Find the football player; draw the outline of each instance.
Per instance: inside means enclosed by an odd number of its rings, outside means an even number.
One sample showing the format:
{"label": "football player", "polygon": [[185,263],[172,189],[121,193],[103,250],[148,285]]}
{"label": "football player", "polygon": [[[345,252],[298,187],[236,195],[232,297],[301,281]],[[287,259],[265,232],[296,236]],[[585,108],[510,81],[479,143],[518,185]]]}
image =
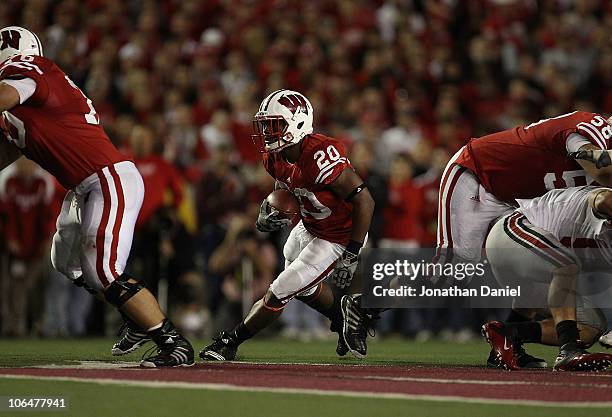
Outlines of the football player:
{"label": "football player", "polygon": [[554,370],[583,371],[596,371],[606,369],[612,362],[612,355],[586,351],[608,327],[605,317],[595,304],[577,288],[577,277],[586,268],[589,273],[607,272],[612,261],[612,228],[609,221],[612,217],[612,190],[607,188],[584,186],[550,191],[543,196],[529,200],[519,200],[520,208],[496,222],[486,239],[486,253],[493,272],[501,285],[520,286],[524,297],[514,299],[516,308],[518,302],[524,315],[535,316],[538,312],[533,306],[548,306],[545,320],[501,323],[496,321],[487,323],[483,326],[483,333],[503,366],[508,369],[520,369],[526,366],[521,362],[525,355],[522,343],[538,343],[561,346],[554,365]]}
{"label": "football player", "polygon": [[[349,285],[357,267],[358,255],[366,240],[375,203],[363,181],[351,166],[342,143],[335,139],[313,132],[313,108],[308,99],[301,93],[289,90],[277,90],[263,100],[253,122],[253,140],[263,154],[263,164],[270,175],[276,179],[276,186],[290,190],[299,201],[301,220],[292,230],[284,247],[285,269],[272,283],[263,298],[255,303],[245,318],[232,331],[223,331],[199,353],[203,360],[234,360],[239,345],[255,335],[278,318],[289,301],[296,297],[331,320],[331,331],[340,333],[337,352],[341,357],[349,350],[358,357],[366,356],[365,335],[354,332],[347,341],[341,336],[342,317],[339,300],[325,280],[330,275],[337,286],[344,288]],[[287,226],[290,221],[279,217],[277,210],[271,210],[264,199],[256,225],[258,231],[271,232]]]}
{"label": "football player", "polygon": [[[612,186],[612,165],[607,151],[611,149],[612,127],[604,117],[594,113],[576,111],[471,140],[455,154],[448,163],[442,175],[438,199],[438,220],[436,262],[452,262],[453,258],[476,262],[480,259],[483,245],[491,223],[500,217],[513,211],[516,206],[516,199],[539,197],[549,190],[589,184],[595,181],[601,185]],[[360,309],[357,296],[353,296],[346,305],[347,317],[356,317],[357,323],[345,319],[345,328],[362,327],[362,322],[378,312],[374,309]],[[525,367],[541,367],[546,361],[528,355],[521,349],[517,347],[516,351],[521,357],[519,362]],[[530,321],[529,317],[513,309],[506,320],[511,322]],[[495,354],[492,350],[487,363],[491,367],[500,366]]]}
{"label": "football player", "polygon": [[[612,166],[605,166],[593,158],[574,159],[578,151],[587,152],[592,157],[599,157],[603,151],[611,148],[612,127],[603,116],[589,112],[576,111],[471,140],[451,158],[442,176],[439,194],[437,242],[437,262],[452,261],[454,257],[474,262],[480,260],[482,248],[488,229],[494,220],[513,211],[516,206],[516,199],[526,199],[540,196],[550,190],[590,184],[595,181],[601,185],[612,186]],[[528,367],[540,367],[544,361],[527,355],[520,361]],[[519,312],[512,310],[506,320],[514,322],[530,320]],[[489,366],[495,367],[499,364],[492,351],[488,361]]]}
{"label": "football player", "polygon": [[439,255],[448,259],[453,256],[474,261],[480,259],[482,245],[491,222],[507,212],[512,211],[517,199],[526,199],[538,197],[550,190],[590,184],[596,181],[602,185],[612,185],[612,166],[598,168],[594,162],[586,159],[575,160],[569,157],[579,151],[594,150],[607,150],[611,148],[612,127],[604,117],[594,113],[576,111],[570,113],[471,140],[450,160],[443,174],[439,194],[438,227],[437,246]]}
{"label": "football player", "polygon": [[0,29],[0,107],[3,129],[0,144],[0,169],[4,169],[22,155],[34,161],[57,178],[60,184],[68,190],[63,203],[52,245],[51,256],[54,268],[91,292],[100,294],[109,303],[114,306],[129,320],[130,326],[142,334],[138,341],[154,340],[158,347],[157,353],[143,360],[140,366],[147,367],[189,366],[194,364],[194,353],[190,344],[164,315],[154,297],[139,279],[127,275],[124,271],[132,242],[134,227],[143,200],[144,190],[143,181],[133,162],[117,151],[103,130],[92,102],[55,63],[44,57],[41,42],[35,34],[21,27],[12,26]]}

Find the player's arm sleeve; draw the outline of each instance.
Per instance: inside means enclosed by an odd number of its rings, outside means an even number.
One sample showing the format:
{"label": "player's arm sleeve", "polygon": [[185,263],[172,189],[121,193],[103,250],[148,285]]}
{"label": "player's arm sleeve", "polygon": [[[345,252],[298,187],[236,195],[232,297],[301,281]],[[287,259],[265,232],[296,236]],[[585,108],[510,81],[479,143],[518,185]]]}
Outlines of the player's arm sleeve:
{"label": "player's arm sleeve", "polygon": [[313,182],[317,184],[328,185],[335,181],[344,170],[348,168],[353,170],[353,168],[348,158],[347,158],[345,149],[343,145],[339,143],[329,144],[331,143],[323,143],[315,149],[310,157],[312,161],[307,167],[306,172]]}
{"label": "player's arm sleeve", "polygon": [[14,88],[17,92],[19,96],[19,104],[23,104],[27,100],[35,93],[36,89],[36,83],[33,79],[29,78],[25,78],[21,79],[8,79],[2,80],[2,83],[6,84]]}
{"label": "player's arm sleeve", "polygon": [[[579,135],[589,143],[601,149],[611,149],[612,130],[612,126],[607,122],[605,118],[600,115],[593,113],[585,113],[585,117],[583,121],[577,123],[574,133]],[[566,142],[566,146],[569,150],[570,137],[574,134],[570,134]],[[583,146],[588,143],[582,143],[578,149]],[[573,139],[574,144],[579,140]]]}
{"label": "player's arm sleeve", "polygon": [[14,88],[18,90],[20,97],[20,104],[24,104],[28,99],[30,102],[41,103],[48,97],[49,90],[43,69],[45,64],[40,57],[34,57],[34,61],[20,61],[16,57],[4,64],[0,72],[0,81],[4,82],[10,85]]}
{"label": "player's arm sleeve", "polygon": [[593,144],[593,143],[585,138],[585,137],[578,133],[573,133],[568,136],[566,143],[566,149],[568,154],[576,152],[585,145]]}

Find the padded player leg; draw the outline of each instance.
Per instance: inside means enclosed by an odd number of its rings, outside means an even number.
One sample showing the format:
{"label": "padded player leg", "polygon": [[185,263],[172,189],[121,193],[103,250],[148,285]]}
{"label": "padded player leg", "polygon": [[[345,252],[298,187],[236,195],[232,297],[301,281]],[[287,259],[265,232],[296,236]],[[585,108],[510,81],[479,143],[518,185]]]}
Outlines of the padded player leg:
{"label": "padded player leg", "polygon": [[[104,294],[106,301],[118,308],[120,308],[131,298],[144,288],[145,288],[144,282],[135,279],[124,273],[121,275],[107,287]],[[130,282],[130,280],[134,281],[136,282]]]}
{"label": "padded player leg", "polygon": [[340,331],[342,323],[342,314],[340,308],[340,296],[335,296],[335,295],[331,287],[325,283],[321,283],[314,289],[317,290],[307,295],[299,295],[295,297],[326,317],[331,321],[330,330],[334,332]]}
{"label": "padded player leg", "polygon": [[[264,295],[264,297],[255,303],[241,324],[245,325],[246,333],[242,331],[243,336],[236,334],[238,341],[241,342],[253,336],[276,320],[281,315],[285,305],[274,296],[270,290]],[[239,325],[233,330],[236,330],[241,326]]]}
{"label": "padded player leg", "polygon": [[273,291],[269,290],[264,296],[262,300],[262,306],[266,309],[272,311],[281,311],[286,305],[279,300],[272,292]]}

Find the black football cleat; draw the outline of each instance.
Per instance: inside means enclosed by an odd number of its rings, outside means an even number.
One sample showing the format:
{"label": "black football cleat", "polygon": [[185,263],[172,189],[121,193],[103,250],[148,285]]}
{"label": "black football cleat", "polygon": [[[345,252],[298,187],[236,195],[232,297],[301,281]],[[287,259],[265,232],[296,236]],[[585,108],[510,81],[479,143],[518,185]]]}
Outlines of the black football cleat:
{"label": "black football cleat", "polygon": [[235,359],[238,348],[238,345],[231,334],[223,330],[219,335],[215,336],[212,343],[201,350],[199,354],[200,358],[206,361],[231,361]]}
{"label": "black football cleat", "polygon": [[[531,355],[526,352],[522,344],[515,344],[516,360],[518,364],[521,369],[540,369],[547,368],[548,364],[544,359],[538,358]],[[489,356],[487,360],[487,368],[503,368],[503,366],[494,350],[491,350]]]}
{"label": "black football cleat", "polygon": [[520,369],[517,359],[518,349],[518,343],[511,338],[505,335],[503,322],[493,321],[483,325],[481,331],[482,334],[490,345],[499,362],[500,367],[507,370],[516,370]]}
{"label": "black football cleat", "polygon": [[338,340],[336,350],[337,355],[341,357],[344,357],[349,351],[349,349],[345,342],[342,334],[338,334]]}
{"label": "black football cleat", "polygon": [[367,357],[367,337],[375,319],[379,318],[364,311],[360,306],[361,294],[355,294],[353,295],[346,295],[341,298],[341,308],[343,320],[342,333],[342,337],[349,351],[356,357],[361,359]]}
{"label": "black football cleat", "polygon": [[581,342],[570,342],[561,347],[553,368],[554,371],[570,371],[597,372],[607,369],[612,363],[612,354],[599,352],[595,353],[589,353]]}
{"label": "black football cleat", "polygon": [[121,335],[121,339],[114,344],[111,350],[112,355],[119,356],[133,352],[151,340],[150,336],[145,332],[137,328],[132,323],[124,322],[119,331],[119,335]]}
{"label": "black football cleat", "polygon": [[168,320],[168,319],[164,319],[161,327],[147,333],[156,344],[152,349],[156,349],[156,354],[150,356],[145,358],[147,352],[143,357],[140,366],[144,368],[179,367],[191,366],[195,364],[194,357],[194,351],[192,345],[181,335],[176,327]]}
{"label": "black football cleat", "polygon": [[192,366],[195,364],[194,357],[194,352],[193,348],[189,342],[180,335],[177,340],[176,338],[170,336],[167,342],[168,346],[158,347],[156,354],[143,359],[140,364],[141,367],[146,368],[186,367]]}

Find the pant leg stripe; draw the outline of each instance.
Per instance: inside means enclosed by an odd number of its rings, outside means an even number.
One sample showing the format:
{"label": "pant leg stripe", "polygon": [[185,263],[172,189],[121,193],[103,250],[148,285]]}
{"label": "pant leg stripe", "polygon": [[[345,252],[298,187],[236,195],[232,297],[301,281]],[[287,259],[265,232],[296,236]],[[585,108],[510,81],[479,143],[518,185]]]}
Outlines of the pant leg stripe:
{"label": "pant leg stripe", "polygon": [[[449,175],[446,171],[442,178],[439,190],[438,207],[438,231],[437,229],[438,235],[437,237],[438,241],[438,248],[440,248],[443,243],[444,239],[444,225],[442,215],[444,209],[443,206],[444,197],[443,199],[444,192]],[[452,172],[452,166],[451,169]]]}
{"label": "pant leg stripe", "polygon": [[524,217],[521,213],[515,213],[510,220],[510,228],[519,238],[527,242],[532,252],[539,256],[544,258],[558,267],[561,267],[565,264],[559,260],[554,254],[554,249],[533,235],[521,228],[518,221]]}
{"label": "pant leg stripe", "polygon": [[535,254],[545,259],[557,267],[561,267],[566,265],[575,263],[574,259],[565,255],[559,248],[547,239],[542,239],[542,235],[537,233],[523,225],[522,228],[520,223],[525,221],[526,217],[520,213],[516,213],[507,218],[504,226],[506,231],[516,241],[529,249]]}
{"label": "pant leg stripe", "polygon": [[517,224],[520,229],[524,232],[530,235],[539,240],[542,248],[560,261],[563,265],[575,264],[576,262],[573,256],[569,253],[567,253],[563,247],[559,247],[558,245],[551,241],[545,236],[539,233],[535,230],[525,225],[527,218],[523,216],[517,219]]}
{"label": "pant leg stripe", "polygon": [[96,268],[97,274],[104,287],[108,286],[109,283],[105,275],[103,262],[105,255],[105,242],[106,228],[109,220],[111,203],[110,196],[110,192],[107,180],[103,172],[98,172],[98,177],[100,182],[103,199],[103,208],[101,217],[96,236],[96,250],[97,254],[96,259]]}
{"label": "pant leg stripe", "polygon": [[526,241],[522,239],[512,230],[510,226],[511,216],[504,220],[504,230],[507,235],[513,240],[522,246],[528,249],[533,252],[536,256],[540,257],[557,267],[562,266],[553,258],[549,257],[544,254],[540,253],[534,249],[533,245]]}
{"label": "pant leg stripe", "polygon": [[110,265],[110,259],[112,250],[113,238],[113,230],[115,226],[117,217],[117,210],[118,206],[117,201],[117,192],[113,178],[108,167],[101,170],[106,179],[108,185],[110,197],[110,212],[108,221],[105,232],[105,249],[103,263],[104,271],[108,281],[110,282],[115,278]]}
{"label": "pant leg stripe", "polygon": [[280,299],[282,301],[288,300],[294,297],[301,292],[306,291],[312,288],[317,285],[327,277],[335,267],[336,260],[329,265],[323,273],[322,273],[314,280],[309,284],[305,286],[291,294]]}
{"label": "pant leg stripe", "polygon": [[452,247],[452,238],[450,220],[450,206],[452,198],[452,192],[460,176],[465,169],[460,166],[455,164],[450,167],[443,179],[440,188],[439,194],[438,217],[438,244],[436,250],[436,260],[440,257],[442,248],[448,247]]}
{"label": "pant leg stripe", "polygon": [[451,183],[450,183],[446,198],[446,219],[447,241],[448,239],[447,245],[449,248],[453,248],[453,243],[451,225],[451,207],[452,195],[456,185],[459,179],[466,169],[458,166],[459,168]]}
{"label": "pant leg stripe", "polygon": [[125,202],[122,184],[120,178],[113,165],[108,168],[115,186],[117,198],[117,210],[112,231],[112,240],[109,259],[109,268],[114,278],[118,278],[119,274],[116,269],[117,253],[121,225],[122,225],[125,206]]}

